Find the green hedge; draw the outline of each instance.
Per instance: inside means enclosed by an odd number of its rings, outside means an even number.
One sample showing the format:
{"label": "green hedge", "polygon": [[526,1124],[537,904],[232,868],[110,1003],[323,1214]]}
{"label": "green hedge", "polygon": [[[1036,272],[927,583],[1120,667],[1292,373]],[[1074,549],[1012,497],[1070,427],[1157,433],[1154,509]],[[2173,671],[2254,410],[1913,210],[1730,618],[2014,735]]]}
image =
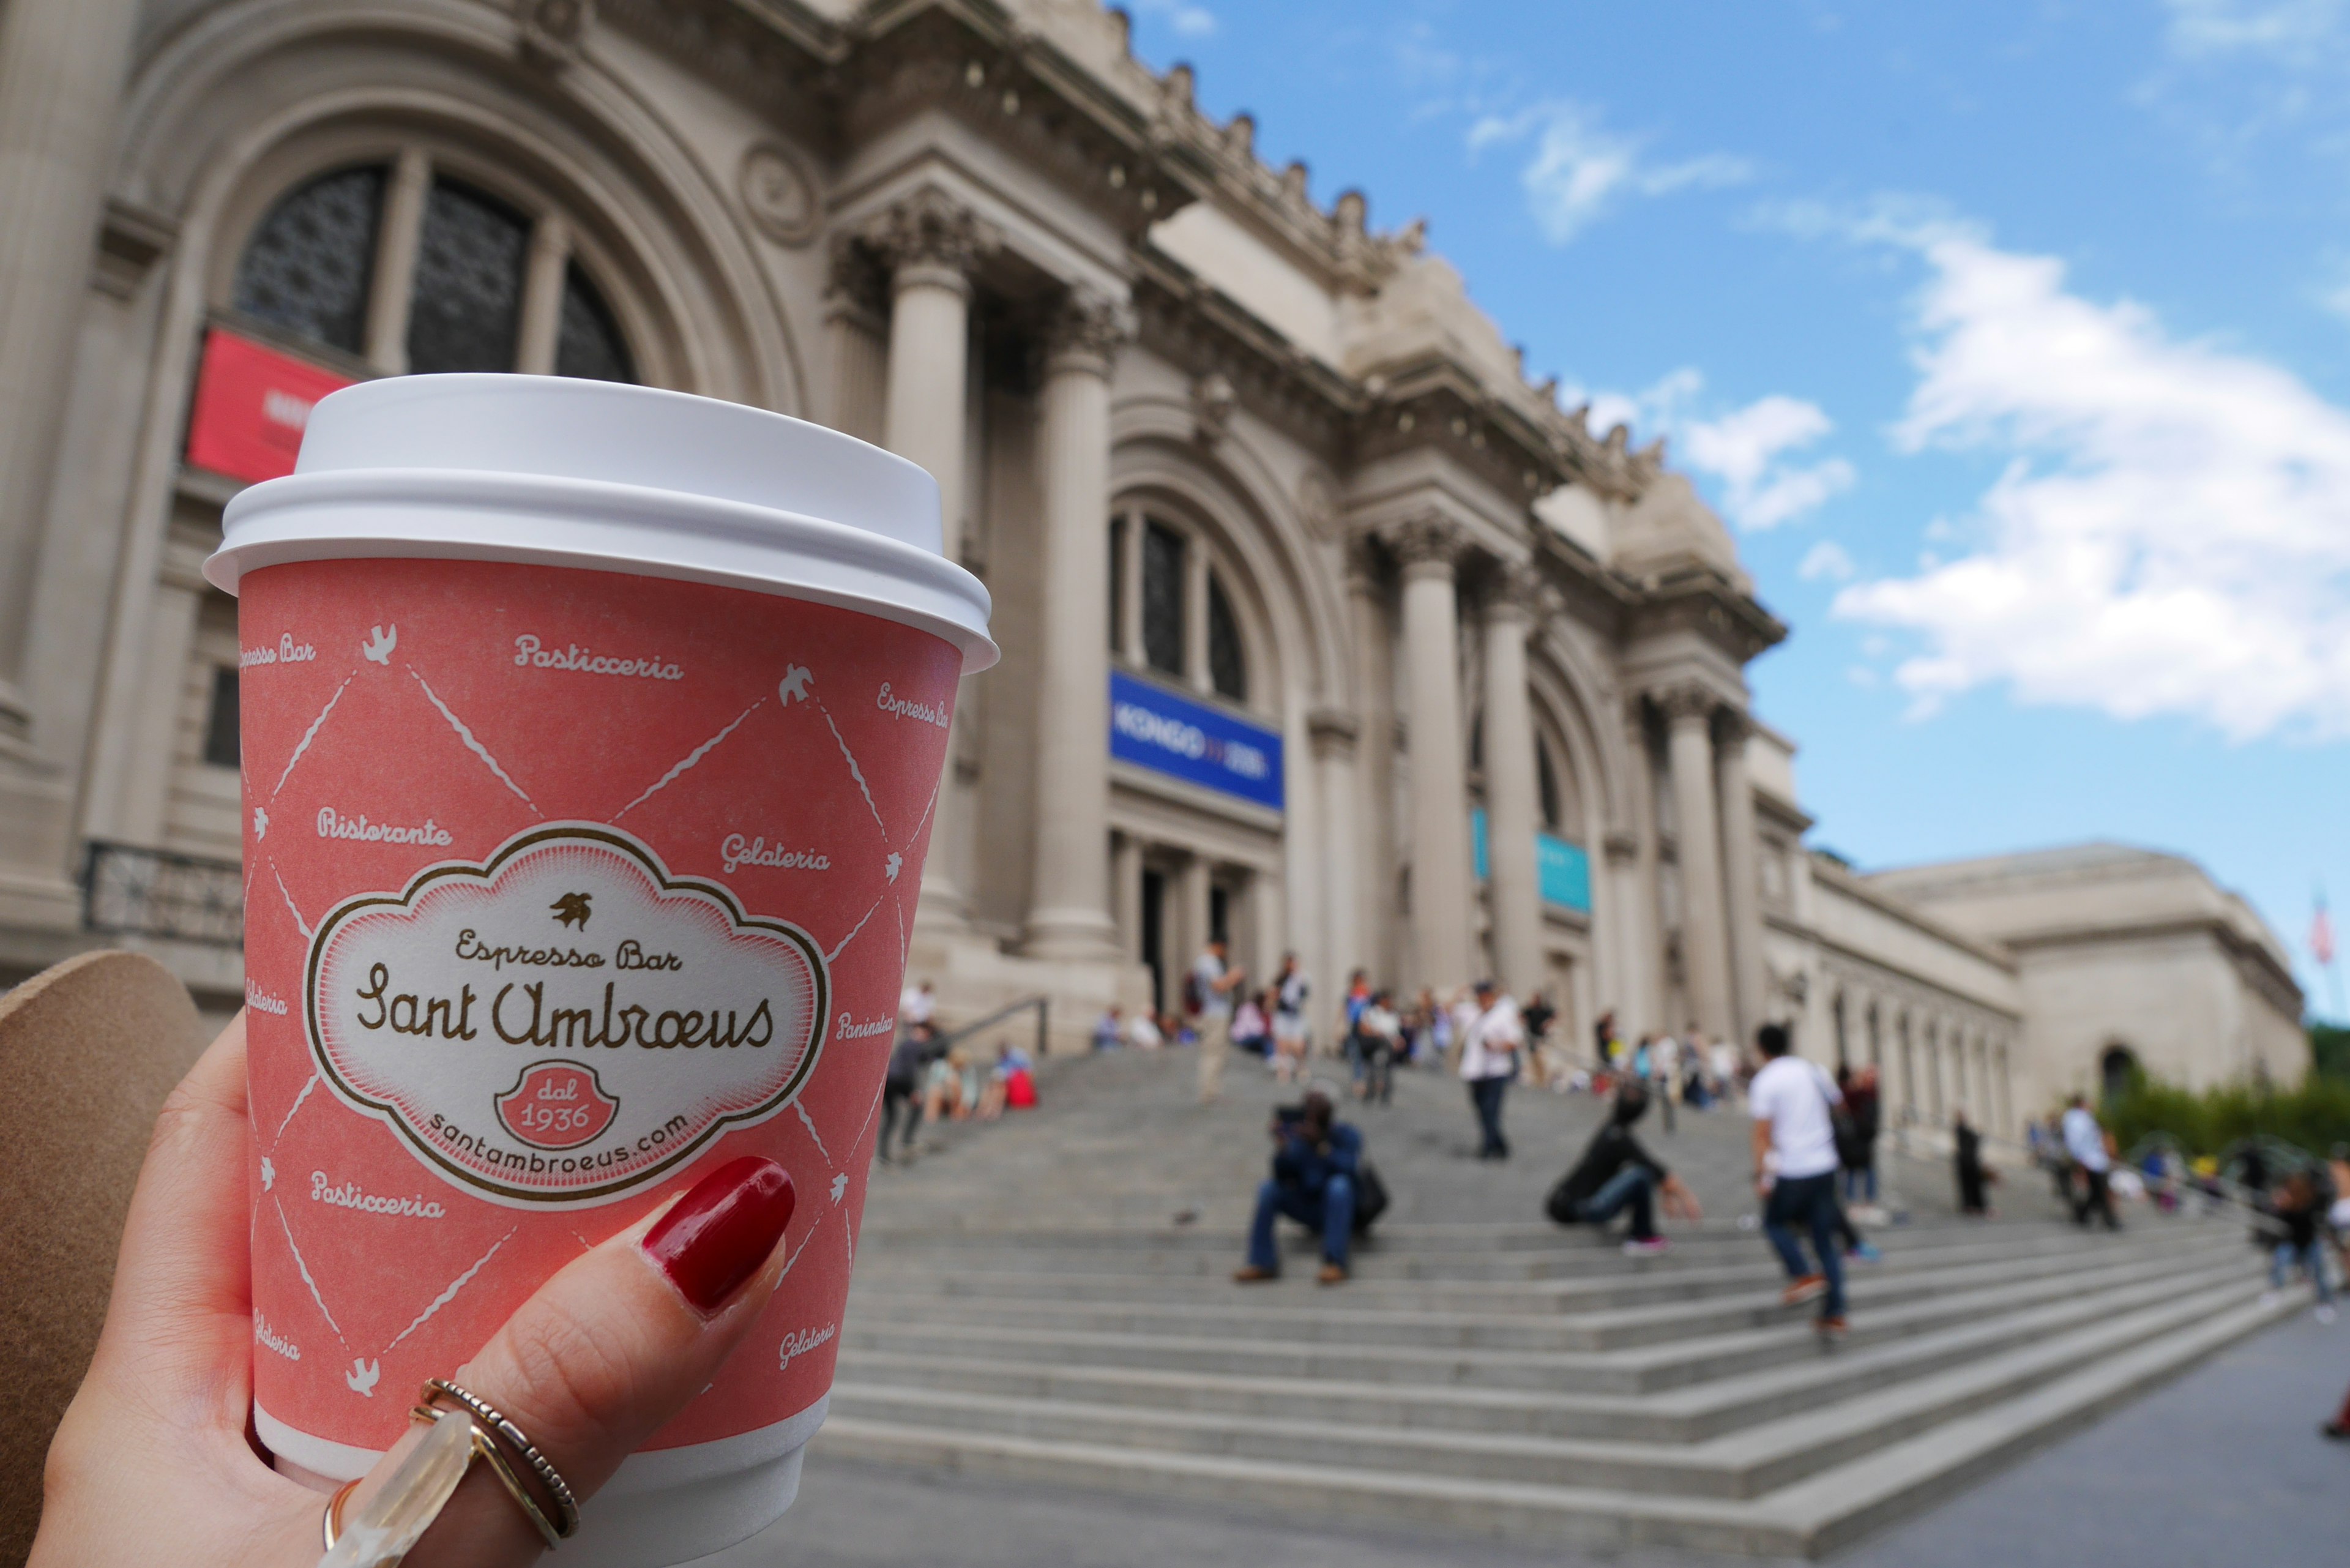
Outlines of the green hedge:
{"label": "green hedge", "polygon": [[2144,1077],[2102,1108],[2102,1118],[2126,1150],[2151,1133],[2165,1132],[2177,1138],[2191,1154],[2217,1154],[2237,1140],[2258,1134],[2279,1137],[2322,1156],[2337,1143],[2350,1143],[2350,1080],[2314,1072],[2299,1088],[2279,1089],[2236,1084],[2199,1093]]}

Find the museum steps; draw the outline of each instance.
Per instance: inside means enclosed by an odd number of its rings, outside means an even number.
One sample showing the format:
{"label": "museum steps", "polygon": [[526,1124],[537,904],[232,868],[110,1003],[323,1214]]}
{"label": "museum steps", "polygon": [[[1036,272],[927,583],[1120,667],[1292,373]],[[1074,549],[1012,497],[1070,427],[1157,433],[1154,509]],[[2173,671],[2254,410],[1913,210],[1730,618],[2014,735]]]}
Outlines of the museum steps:
{"label": "museum steps", "polygon": [[1595,1234],[1522,1222],[1596,1120],[1595,1103],[1520,1092],[1510,1109],[1520,1157],[1501,1168],[1458,1158],[1467,1116],[1455,1085],[1417,1075],[1399,1085],[1399,1106],[1356,1116],[1398,1201],[1342,1289],[1317,1288],[1311,1239],[1284,1225],[1284,1278],[1247,1289],[1231,1284],[1273,1090],[1235,1068],[1235,1104],[1191,1106],[1188,1058],[1074,1062],[1048,1076],[1046,1108],[997,1127],[955,1127],[910,1170],[877,1170],[822,1450],[832,1455],[1066,1484],[1119,1487],[1211,1505],[1327,1514],[1535,1542],[1668,1543],[1769,1555],[1818,1554],[1929,1503],[2295,1308],[2262,1305],[2262,1263],[2235,1223],[2134,1211],[2124,1234],[2085,1236],[2057,1221],[2036,1179],[2008,1194],[2020,1217],[1984,1223],[1936,1212],[1938,1173],[1898,1166],[1911,1219],[1877,1234],[1886,1261],[1853,1271],[1848,1337],[1823,1349],[1801,1309],[1785,1309],[1761,1237],[1740,1224],[1743,1122],[1685,1114],[1678,1135],[1648,1140],[1706,1198],[1711,1217],[1662,1258],[1630,1259]]}

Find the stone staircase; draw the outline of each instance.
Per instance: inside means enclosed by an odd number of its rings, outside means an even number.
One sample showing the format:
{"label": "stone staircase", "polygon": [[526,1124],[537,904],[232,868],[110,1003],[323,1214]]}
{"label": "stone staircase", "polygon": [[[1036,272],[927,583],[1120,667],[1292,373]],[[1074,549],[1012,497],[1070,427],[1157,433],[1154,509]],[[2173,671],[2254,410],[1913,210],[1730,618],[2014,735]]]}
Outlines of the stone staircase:
{"label": "stone staircase", "polygon": [[1778,1306],[1776,1270],[1752,1223],[1741,1118],[1682,1114],[1678,1134],[1643,1133],[1707,1202],[1707,1223],[1677,1231],[1671,1255],[1632,1260],[1595,1234],[1525,1221],[1597,1120],[1595,1102],[1520,1091],[1509,1110],[1519,1157],[1501,1168],[1467,1159],[1469,1114],[1457,1085],[1431,1075],[1407,1075],[1393,1106],[1353,1113],[1397,1200],[1344,1288],[1315,1286],[1311,1240],[1287,1225],[1285,1278],[1246,1289],[1231,1284],[1275,1090],[1236,1064],[1226,1105],[1191,1106],[1188,1053],[1070,1062],[1046,1078],[1045,1108],[999,1126],[945,1128],[912,1168],[876,1170],[823,1451],[844,1456],[1299,1512],[1305,1510],[1539,1542],[1666,1543],[1778,1556],[1821,1553],[1934,1500],[2293,1309],[2262,1304],[2261,1261],[2234,1223],[2137,1212],[2121,1236],[2085,1236],[2060,1221],[2037,1179],[2010,1184],[2011,1219],[1965,1221],[1949,1213],[1940,1173],[1890,1159],[1908,1220],[1877,1234],[1886,1262],[1852,1272],[1849,1337],[1824,1349],[1801,1313]]}

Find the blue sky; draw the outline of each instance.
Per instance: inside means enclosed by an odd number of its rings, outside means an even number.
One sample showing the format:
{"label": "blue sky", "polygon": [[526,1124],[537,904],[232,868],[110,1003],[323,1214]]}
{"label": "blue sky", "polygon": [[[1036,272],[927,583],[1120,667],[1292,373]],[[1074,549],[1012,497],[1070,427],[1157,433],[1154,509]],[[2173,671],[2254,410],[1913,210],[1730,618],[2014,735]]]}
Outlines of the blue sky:
{"label": "blue sky", "polygon": [[1253,112],[1263,157],[1306,161],[1317,199],[1364,188],[1378,228],[1419,217],[1528,361],[1645,441],[1659,434],[1732,524],[1762,597],[1795,629],[1750,670],[1762,716],[1794,735],[1814,840],[1871,867],[2103,836],[2187,853],[2251,898],[2288,943],[2315,1012],[2341,1012],[2304,947],[2315,886],[2350,900],[2344,778],[2350,773],[2350,0],[2161,0],[1588,5],[1532,0],[1136,0],[1135,47],[1152,63],[1192,62],[1204,109]]}

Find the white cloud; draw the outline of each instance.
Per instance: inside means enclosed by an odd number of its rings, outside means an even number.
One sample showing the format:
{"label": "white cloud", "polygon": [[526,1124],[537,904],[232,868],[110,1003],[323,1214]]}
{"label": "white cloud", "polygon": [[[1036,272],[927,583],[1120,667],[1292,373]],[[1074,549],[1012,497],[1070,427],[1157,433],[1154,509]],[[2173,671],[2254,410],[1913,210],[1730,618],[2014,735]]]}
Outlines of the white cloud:
{"label": "white cloud", "polygon": [[2002,471],[1960,527],[1948,560],[1929,559],[1914,576],[1856,583],[1838,594],[1839,616],[1916,634],[1925,646],[1894,670],[1922,712],[1956,692],[2002,682],[2026,701],[2085,705],[2127,720],[2165,713],[2199,719],[2240,740],[2281,732],[2328,737],[2350,734],[2350,415],[2282,369],[2244,354],[2173,337],[2148,310],[2126,300],[2102,304],[2069,292],[2060,260],[2002,251],[1963,225],[1877,220],[1853,223],[1850,234],[1898,245],[1925,260],[1929,276],[1917,306],[1918,380],[1895,437],[1901,445],[1984,453]]}
{"label": "white cloud", "polygon": [[1643,434],[1669,436],[1679,461],[1721,483],[1724,513],[1742,529],[1759,532],[1795,519],[1850,488],[1857,477],[1851,464],[1837,457],[1805,465],[1793,462],[1790,455],[1832,432],[1834,421],[1815,404],[1776,393],[1711,419],[1700,416],[1704,378],[1695,368],[1683,367],[1640,392],[1577,392],[1573,396],[1588,400],[1590,428],[1603,433],[1620,422]]}
{"label": "white cloud", "polygon": [[1788,463],[1785,456],[1830,433],[1834,425],[1818,405],[1774,393],[1713,421],[1689,423],[1680,433],[1680,451],[1692,466],[1720,477],[1725,484],[1727,511],[1745,530],[1769,529],[1814,509],[1853,485],[1856,474],[1849,462],[1835,457],[1805,467]]}
{"label": "white cloud", "polygon": [[1189,0],[1131,0],[1137,16],[1162,17],[1178,36],[1191,38],[1203,38],[1213,35],[1219,28],[1218,19],[1211,11]]}
{"label": "white cloud", "polygon": [[2345,0],[2165,0],[2169,17],[2165,38],[2173,53],[2190,59],[2251,54],[2272,55],[2289,64],[2309,63],[2311,52],[2340,36],[2345,18]]}
{"label": "white cloud", "polygon": [[1471,151],[1533,139],[1533,151],[1520,176],[1534,217],[1552,244],[1565,245],[1625,196],[1658,197],[1688,188],[1711,188],[1742,183],[1753,177],[1751,163],[1719,153],[1675,162],[1651,162],[1644,153],[1645,139],[1608,130],[1596,109],[1571,100],[1553,100],[1510,116],[1486,115],[1474,123],[1467,139]]}
{"label": "white cloud", "polygon": [[1856,567],[1849,554],[1833,540],[1817,541],[1805,555],[1798,568],[1798,576],[1804,580],[1829,579],[1838,581],[1846,581],[1856,575]]}

